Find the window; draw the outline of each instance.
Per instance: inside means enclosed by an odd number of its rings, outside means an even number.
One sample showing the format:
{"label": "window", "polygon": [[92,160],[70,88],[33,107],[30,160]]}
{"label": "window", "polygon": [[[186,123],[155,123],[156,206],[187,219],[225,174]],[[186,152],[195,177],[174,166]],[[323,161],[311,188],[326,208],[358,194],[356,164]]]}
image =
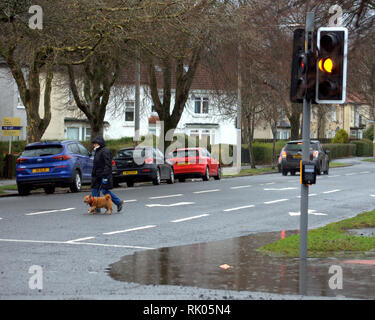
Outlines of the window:
{"label": "window", "polygon": [[79,128],[77,127],[67,127],[67,139],[70,140],[79,140]]}
{"label": "window", "polygon": [[195,103],[194,112],[197,114],[208,114],[208,106],[209,102],[208,98],[195,97]]}
{"label": "window", "polygon": [[17,91],[17,108],[19,109],[23,109],[25,108],[23,102],[21,98],[20,93],[21,92]]}
{"label": "window", "polygon": [[125,104],[125,122],[134,122],[134,101],[126,101]]}
{"label": "window", "polygon": [[337,121],[337,109],[335,106],[334,109],[332,111],[332,121],[335,122]]}
{"label": "window", "polygon": [[71,144],[70,144],[66,147],[70,150],[69,151],[75,154],[80,154],[79,148],[77,144],[75,143]]}

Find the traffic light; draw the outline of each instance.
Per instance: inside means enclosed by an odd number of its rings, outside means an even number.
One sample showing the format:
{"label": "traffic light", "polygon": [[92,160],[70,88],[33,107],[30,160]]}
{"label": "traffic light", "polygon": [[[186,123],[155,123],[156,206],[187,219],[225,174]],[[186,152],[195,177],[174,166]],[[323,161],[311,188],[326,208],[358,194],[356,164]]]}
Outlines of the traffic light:
{"label": "traffic light", "polygon": [[317,45],[318,55],[316,69],[316,90],[315,97],[317,103],[332,104],[341,104],[345,102],[346,97],[347,51],[347,45],[348,33],[347,28],[341,27],[320,27],[317,32]]}
{"label": "traffic light", "polygon": [[309,52],[305,52],[305,29],[297,29],[294,31],[293,52],[291,75],[291,79],[290,98],[291,102],[298,103],[303,103],[303,99],[305,98],[315,104],[315,82],[316,78],[315,57],[314,48],[311,47],[307,48]]}
{"label": "traffic light", "polygon": [[298,103],[302,103],[305,95],[306,89],[306,80],[307,58],[305,52],[305,29],[296,29],[294,32],[293,49],[293,53],[291,75],[291,81],[290,98],[291,102]]}

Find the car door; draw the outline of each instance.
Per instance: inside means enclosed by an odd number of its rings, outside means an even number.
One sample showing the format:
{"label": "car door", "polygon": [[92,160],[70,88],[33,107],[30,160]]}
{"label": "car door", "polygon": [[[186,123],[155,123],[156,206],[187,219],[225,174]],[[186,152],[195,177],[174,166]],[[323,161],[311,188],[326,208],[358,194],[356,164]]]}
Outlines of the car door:
{"label": "car door", "polygon": [[89,152],[82,144],[78,143],[77,144],[79,150],[79,154],[81,161],[81,166],[83,179],[86,181],[90,181],[91,180],[93,165],[93,156],[92,158]]}

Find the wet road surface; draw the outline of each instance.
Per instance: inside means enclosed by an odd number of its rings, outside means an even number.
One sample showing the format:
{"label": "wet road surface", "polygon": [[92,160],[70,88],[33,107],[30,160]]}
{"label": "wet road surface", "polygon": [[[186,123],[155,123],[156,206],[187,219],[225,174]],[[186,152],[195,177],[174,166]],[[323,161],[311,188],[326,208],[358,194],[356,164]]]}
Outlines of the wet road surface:
{"label": "wet road surface", "polygon": [[[280,238],[281,233],[277,232],[248,235],[226,240],[142,251],[125,257],[110,266],[109,273],[112,278],[119,281],[132,282],[147,285],[176,285],[197,287],[211,289],[218,289],[242,291],[256,291],[281,294],[301,294],[311,296],[375,299],[375,266],[371,264],[371,258],[359,260],[354,257],[346,258],[309,258],[305,264],[301,265],[298,258],[273,257],[257,251],[255,249]],[[340,289],[340,276],[339,271],[342,275],[342,289]],[[294,231],[287,231],[286,236],[294,234]]]}

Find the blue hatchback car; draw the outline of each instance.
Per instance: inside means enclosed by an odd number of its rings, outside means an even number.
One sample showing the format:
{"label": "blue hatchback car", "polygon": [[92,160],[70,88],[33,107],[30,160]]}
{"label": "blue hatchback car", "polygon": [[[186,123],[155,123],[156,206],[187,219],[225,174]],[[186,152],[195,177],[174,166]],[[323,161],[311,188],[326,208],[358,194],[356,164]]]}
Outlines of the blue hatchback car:
{"label": "blue hatchback car", "polygon": [[80,192],[82,184],[91,183],[91,176],[93,165],[93,157],[89,151],[80,143],[76,141],[64,141],[60,142],[39,142],[28,144],[22,154],[17,160],[16,169],[16,178],[19,195],[28,195],[32,189],[44,188],[45,192],[50,194],[55,192],[55,187],[69,187],[72,192]]}

